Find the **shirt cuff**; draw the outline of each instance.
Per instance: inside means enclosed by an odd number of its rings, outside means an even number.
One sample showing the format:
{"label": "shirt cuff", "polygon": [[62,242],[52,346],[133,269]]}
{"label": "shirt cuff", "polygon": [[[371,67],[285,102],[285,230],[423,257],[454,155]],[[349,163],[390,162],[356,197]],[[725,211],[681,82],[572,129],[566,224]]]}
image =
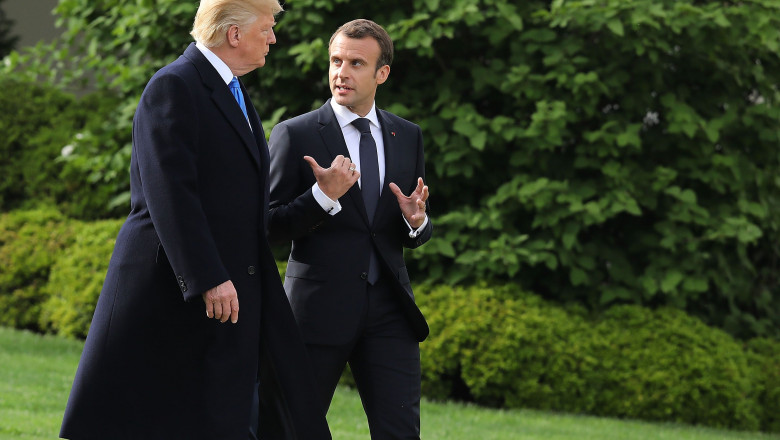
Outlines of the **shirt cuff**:
{"label": "shirt cuff", "polygon": [[410,229],[409,236],[411,238],[416,238],[424,229],[428,222],[428,221],[427,213],[422,224],[419,228],[415,229],[411,227],[411,226],[404,216],[402,214],[402,217],[404,221],[409,228]]}
{"label": "shirt cuff", "polygon": [[338,213],[342,208],[339,202],[331,200],[319,187],[316,181],[312,188],[312,193],[314,197],[317,202],[328,214],[332,216]]}

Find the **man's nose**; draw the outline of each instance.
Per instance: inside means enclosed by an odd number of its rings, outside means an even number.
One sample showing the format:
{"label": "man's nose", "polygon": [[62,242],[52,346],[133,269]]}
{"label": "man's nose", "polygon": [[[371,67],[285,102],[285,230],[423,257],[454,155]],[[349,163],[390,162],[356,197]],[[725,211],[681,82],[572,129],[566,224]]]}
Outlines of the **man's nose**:
{"label": "man's nose", "polygon": [[268,40],[268,44],[275,44],[276,42],[276,38],[273,29],[270,30],[270,35]]}

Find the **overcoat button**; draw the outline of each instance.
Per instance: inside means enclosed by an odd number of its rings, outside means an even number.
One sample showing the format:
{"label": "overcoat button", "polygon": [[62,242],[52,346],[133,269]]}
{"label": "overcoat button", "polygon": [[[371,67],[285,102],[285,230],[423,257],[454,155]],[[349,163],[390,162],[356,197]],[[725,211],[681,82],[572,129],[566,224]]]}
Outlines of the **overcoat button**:
{"label": "overcoat button", "polygon": [[362,280],[366,280],[368,276],[368,274],[366,272],[362,272],[364,273],[361,273],[360,277]]}
{"label": "overcoat button", "polygon": [[254,275],[256,271],[255,268],[255,267],[250,265],[249,267],[248,265],[247,271],[249,275]]}

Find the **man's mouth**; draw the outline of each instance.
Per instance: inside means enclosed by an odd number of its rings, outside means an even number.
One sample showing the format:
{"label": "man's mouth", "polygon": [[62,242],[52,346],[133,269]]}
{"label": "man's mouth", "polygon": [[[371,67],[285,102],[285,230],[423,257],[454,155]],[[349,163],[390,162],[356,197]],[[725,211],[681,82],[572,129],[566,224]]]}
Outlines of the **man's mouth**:
{"label": "man's mouth", "polygon": [[335,88],[338,91],[344,92],[349,91],[353,90],[352,89],[346,86],[342,85],[336,85]]}

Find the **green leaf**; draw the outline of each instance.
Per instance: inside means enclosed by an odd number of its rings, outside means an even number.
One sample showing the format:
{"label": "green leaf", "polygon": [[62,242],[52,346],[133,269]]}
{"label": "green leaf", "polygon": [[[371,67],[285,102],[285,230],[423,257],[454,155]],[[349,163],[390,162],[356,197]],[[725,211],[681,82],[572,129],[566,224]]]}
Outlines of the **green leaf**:
{"label": "green leaf", "polygon": [[588,276],[587,276],[586,272],[581,269],[575,267],[570,269],[570,282],[575,286],[582,285],[586,284],[589,280]]}
{"label": "green leaf", "polygon": [[669,270],[666,274],[661,282],[661,290],[666,293],[674,291],[683,279],[683,275],[680,271],[674,270]]}
{"label": "green leaf", "polygon": [[618,19],[617,18],[613,18],[607,22],[607,27],[615,34],[619,36],[624,36],[624,30],[622,22]]}
{"label": "green leaf", "polygon": [[508,21],[516,31],[523,31],[523,21],[522,16],[518,14],[516,6],[507,3],[501,2],[497,2],[496,6],[502,18]]}
{"label": "green leaf", "polygon": [[576,242],[580,226],[574,222],[566,223],[561,239],[564,246],[567,250],[571,250]]}

